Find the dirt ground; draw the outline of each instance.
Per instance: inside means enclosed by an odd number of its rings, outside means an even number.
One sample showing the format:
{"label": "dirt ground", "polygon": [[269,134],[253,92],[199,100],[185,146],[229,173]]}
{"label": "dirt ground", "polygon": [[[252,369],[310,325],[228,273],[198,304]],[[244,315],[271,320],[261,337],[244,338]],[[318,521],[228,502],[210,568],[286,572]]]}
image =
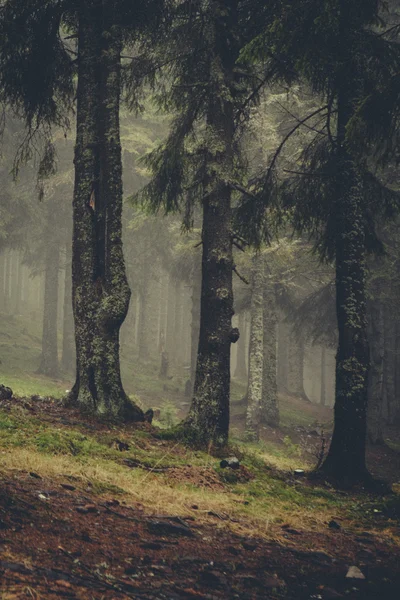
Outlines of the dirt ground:
{"label": "dirt ground", "polygon": [[[378,530],[367,531],[353,523],[321,523],[318,530],[294,529],[284,523],[275,526],[269,539],[242,537],[234,533],[223,515],[209,513],[206,520],[196,517],[205,507],[188,506],[188,515],[152,514],[151,508],[105,494],[94,493],[89,486],[66,476],[55,479],[42,478],[35,473],[15,471],[0,474],[0,599],[5,600],[28,598],[68,598],[106,600],[131,598],[161,600],[208,599],[276,599],[309,600],[343,598],[363,600],[398,600],[400,596],[400,547]],[[385,448],[369,453],[370,464],[374,471],[396,481],[399,455]],[[32,403],[31,411],[44,420],[76,425],[82,419],[77,413],[55,405],[39,408],[37,403]],[[209,474],[191,469],[179,472],[179,477],[201,477],[206,481]],[[346,577],[351,566],[359,568],[354,577]],[[101,430],[104,426],[91,422],[88,427]],[[398,514],[385,516],[394,522]],[[210,478],[210,487],[220,484]]]}

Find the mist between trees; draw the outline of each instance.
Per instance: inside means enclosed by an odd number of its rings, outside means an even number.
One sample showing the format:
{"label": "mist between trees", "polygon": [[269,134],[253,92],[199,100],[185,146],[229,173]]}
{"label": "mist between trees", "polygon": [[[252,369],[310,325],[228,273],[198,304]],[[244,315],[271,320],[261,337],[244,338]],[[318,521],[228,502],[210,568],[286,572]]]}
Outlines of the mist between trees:
{"label": "mist between trees", "polygon": [[[28,8],[13,0],[3,2],[0,20],[0,88],[4,105],[4,148],[1,162],[0,293],[4,336],[29,335],[33,345],[16,347],[38,374],[70,383],[66,402],[105,419],[148,421],[162,399],[152,389],[140,390],[142,372],[151,373],[185,416],[175,434],[193,445],[225,446],[229,435],[230,407],[242,407],[242,433],[250,440],[259,440],[263,429],[280,427],[280,397],[294,397],[312,405],[334,407],[334,431],[330,450],[321,467],[325,474],[354,481],[369,479],[365,461],[365,442],[384,443],[386,427],[400,420],[399,318],[398,169],[399,94],[393,78],[400,64],[396,2],[384,13],[375,1],[322,3],[306,0],[294,4],[232,1],[148,2],[144,11],[129,2],[31,2]],[[5,384],[15,365],[6,344],[1,358]],[[25,20],[28,41],[21,39],[18,22]],[[50,28],[51,15],[57,15],[57,28]],[[35,82],[26,74],[35,70]]]}

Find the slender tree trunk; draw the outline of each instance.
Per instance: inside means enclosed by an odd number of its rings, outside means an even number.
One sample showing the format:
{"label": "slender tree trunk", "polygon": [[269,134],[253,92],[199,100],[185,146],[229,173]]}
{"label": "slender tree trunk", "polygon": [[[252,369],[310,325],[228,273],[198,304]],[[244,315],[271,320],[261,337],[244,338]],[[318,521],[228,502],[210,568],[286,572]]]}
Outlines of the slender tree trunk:
{"label": "slender tree trunk", "polygon": [[289,347],[289,326],[283,320],[282,314],[278,322],[278,355],[277,376],[278,390],[288,393],[288,373],[289,369],[288,365],[289,361],[288,351]]}
{"label": "slender tree trunk", "polygon": [[263,373],[262,388],[261,411],[261,422],[272,427],[279,427],[279,413],[277,391],[277,319],[276,302],[274,285],[269,276],[269,271],[268,266],[265,262],[265,275],[263,301]]}
{"label": "slender tree trunk", "polygon": [[367,426],[368,438],[371,443],[375,445],[384,443],[384,439],[382,426],[383,422],[382,414],[383,410],[383,371],[384,349],[384,327],[383,310],[381,300],[372,300],[369,305],[369,328],[368,326],[371,356],[371,362],[368,386],[368,401]]}
{"label": "slender tree trunk", "polygon": [[235,378],[245,380],[247,377],[246,352],[246,314],[244,310],[239,315],[239,326],[240,338],[238,344],[237,359],[235,371]]}
{"label": "slender tree trunk", "polygon": [[119,331],[128,311],[130,291],[126,275],[122,246],[122,172],[119,124],[119,109],[121,78],[120,56],[122,48],[120,32],[113,22],[113,8],[99,0],[93,0],[79,4],[77,115],[77,134],[75,150],[75,185],[73,205],[73,220],[74,224],[72,269],[73,283],[73,301],[77,362],[77,379],[71,394],[84,411],[110,418],[144,420],[143,412],[129,401],[121,383],[119,351]]}
{"label": "slender tree trunk", "polygon": [[297,340],[292,334],[292,339],[289,340],[288,353],[288,364],[287,385],[287,389],[289,393],[299,396],[304,399],[307,399],[304,388],[304,359],[305,351],[303,339]]}
{"label": "slender tree trunk", "polygon": [[321,383],[320,390],[320,404],[325,407],[327,398],[326,381],[326,349],[324,345],[321,345],[321,362],[320,379]]}
{"label": "slender tree trunk", "polygon": [[74,325],[72,305],[72,273],[71,275],[72,249],[70,239],[67,239],[66,244],[66,249],[65,253],[66,259],[64,285],[64,299],[63,304],[64,308],[63,313],[63,330],[62,353],[61,364],[62,370],[66,373],[72,373],[75,367],[76,361],[74,342]]}
{"label": "slender tree trunk", "polygon": [[59,280],[60,256],[60,245],[53,218],[52,217],[52,211],[49,206],[48,213],[48,219],[47,244],[45,262],[45,272],[43,314],[42,345],[41,360],[38,372],[51,377],[57,377],[59,368],[58,361],[58,345],[57,341],[58,325],[58,302]]}
{"label": "slender tree trunk", "polygon": [[396,337],[393,325],[393,317],[392,308],[388,302],[383,308],[384,334],[384,353],[383,376],[383,390],[384,402],[386,406],[386,417],[389,424],[394,424],[396,415],[396,382],[395,375],[396,353]]}
{"label": "slender tree trunk", "polygon": [[195,256],[193,266],[192,291],[191,325],[191,362],[190,379],[192,387],[192,394],[193,392],[196,370],[197,353],[199,344],[200,316],[201,288],[201,265]]}
{"label": "slender tree trunk", "polygon": [[[369,352],[367,334],[366,301],[365,227],[362,207],[363,201],[363,188],[361,176],[354,160],[350,155],[345,140],[346,128],[352,108],[345,86],[339,95],[338,104],[337,166],[335,211],[336,273],[336,305],[339,337],[336,359],[336,385],[334,415],[334,431],[328,454],[322,466],[323,472],[350,484],[356,481],[363,480],[368,476],[365,459],[367,395],[367,387],[369,364]],[[350,84],[350,80],[343,85]]]}
{"label": "slender tree trunk", "polygon": [[250,348],[249,355],[249,372],[247,396],[246,433],[248,438],[257,440],[259,437],[259,428],[261,420],[261,405],[263,389],[263,301],[264,275],[264,260],[262,254],[255,254],[252,260],[252,281],[251,304]]}

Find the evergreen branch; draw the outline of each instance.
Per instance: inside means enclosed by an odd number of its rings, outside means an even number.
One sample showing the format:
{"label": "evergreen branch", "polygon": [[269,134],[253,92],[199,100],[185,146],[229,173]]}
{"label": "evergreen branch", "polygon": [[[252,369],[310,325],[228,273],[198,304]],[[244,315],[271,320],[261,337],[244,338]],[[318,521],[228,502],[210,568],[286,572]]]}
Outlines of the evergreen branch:
{"label": "evergreen branch", "polygon": [[328,108],[328,105],[325,105],[314,111],[306,117],[298,122],[289,132],[284,138],[280,144],[275,152],[267,172],[264,183],[264,188],[269,179],[275,165],[286,143],[295,132],[307,121],[316,115],[319,114]]}
{"label": "evergreen branch", "polygon": [[257,199],[257,196],[250,191],[245,188],[239,184],[233,183],[234,182],[229,182],[229,186],[234,190],[238,191],[245,195],[249,196],[250,198]]}
{"label": "evergreen branch", "polygon": [[[298,122],[301,120],[281,103],[278,101],[275,102],[288,114]],[[323,136],[327,136],[328,134],[305,123],[303,123],[304,127],[311,131],[312,131],[319,134]]]}
{"label": "evergreen branch", "polygon": [[249,285],[249,281],[243,276],[239,273],[236,267],[236,265],[233,265],[232,269],[233,271],[238,277],[241,281],[247,285]]}

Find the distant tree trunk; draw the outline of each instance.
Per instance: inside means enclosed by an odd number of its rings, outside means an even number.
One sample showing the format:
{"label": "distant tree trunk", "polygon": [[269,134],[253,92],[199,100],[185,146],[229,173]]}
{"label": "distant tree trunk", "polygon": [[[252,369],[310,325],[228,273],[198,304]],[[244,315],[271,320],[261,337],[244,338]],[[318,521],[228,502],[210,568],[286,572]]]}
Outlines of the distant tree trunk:
{"label": "distant tree trunk", "polygon": [[369,476],[365,460],[367,395],[367,385],[369,365],[369,352],[367,335],[366,300],[365,231],[363,209],[363,183],[357,166],[353,158],[349,153],[346,142],[346,129],[352,109],[347,87],[351,81],[344,75],[338,101],[337,149],[337,173],[334,207],[335,215],[336,275],[336,305],[339,337],[336,359],[336,386],[334,416],[334,430],[328,454],[321,468],[324,473],[351,484]]}
{"label": "distant tree trunk", "polygon": [[61,368],[65,373],[69,373],[73,372],[76,363],[76,359],[74,343],[74,325],[72,305],[72,275],[71,271],[72,253],[71,241],[67,238],[66,245],[66,250],[65,254],[66,258],[64,283],[63,322],[62,326],[63,328],[62,349]]}
{"label": "distant tree trunk", "polygon": [[5,306],[5,295],[4,291],[5,283],[5,253],[3,249],[0,253],[0,312],[4,312]]}
{"label": "distant tree trunk", "polygon": [[113,22],[113,6],[100,0],[78,4],[78,53],[77,130],[75,153],[75,185],[73,205],[73,257],[72,261],[73,299],[77,361],[77,377],[70,399],[76,400],[83,410],[109,418],[143,420],[143,412],[130,401],[122,386],[120,371],[119,346],[119,331],[128,311],[130,291],[127,279],[122,248],[122,173],[119,116],[121,72],[120,57],[123,42],[119,30]]}
{"label": "distant tree trunk", "polygon": [[265,276],[263,300],[263,375],[262,388],[261,409],[260,418],[261,422],[272,427],[279,427],[279,413],[277,391],[277,321],[276,302],[274,286],[269,276],[268,266],[265,263],[266,269]]}
{"label": "distant tree trunk", "polygon": [[371,356],[371,362],[368,386],[368,399],[367,428],[368,438],[371,443],[375,445],[384,443],[384,439],[382,426],[383,422],[382,414],[383,410],[383,371],[384,349],[384,327],[383,310],[381,300],[371,300],[369,307],[369,328],[368,326]]}
{"label": "distant tree trunk", "polygon": [[383,375],[383,391],[384,403],[386,406],[386,416],[387,420],[390,424],[394,423],[396,416],[396,380],[395,375],[396,353],[396,330],[393,326],[393,311],[390,303],[385,303],[383,309],[384,337],[384,352]]}
{"label": "distant tree trunk", "polygon": [[287,388],[289,393],[294,394],[308,400],[304,388],[304,357],[305,355],[304,340],[302,339],[297,340],[292,333],[292,337],[289,341],[288,352],[288,365]]}
{"label": "distant tree trunk", "polygon": [[181,353],[179,350],[182,343],[183,335],[183,320],[182,316],[183,312],[183,298],[182,283],[178,280],[175,285],[175,300],[174,323],[174,334],[172,340],[172,344],[174,359],[176,364],[182,364],[181,357]]}
{"label": "distant tree trunk", "polygon": [[320,404],[323,406],[327,405],[326,404],[327,397],[326,382],[326,349],[324,345],[322,345],[321,348],[321,376],[320,399]]}
{"label": "distant tree trunk", "polygon": [[176,355],[176,349],[174,343],[175,317],[176,291],[176,286],[170,274],[168,281],[168,290],[167,313],[166,338],[166,347],[170,363],[174,363]]}
{"label": "distant tree trunk", "polygon": [[278,353],[277,376],[278,390],[280,390],[287,393],[288,389],[288,373],[289,369],[288,365],[289,359],[289,326],[283,320],[282,314],[278,322]]}
{"label": "distant tree trunk", "polygon": [[58,302],[59,280],[60,256],[60,244],[59,239],[52,216],[52,211],[49,206],[48,213],[48,223],[46,239],[47,245],[46,249],[45,266],[44,298],[43,311],[42,346],[41,360],[38,372],[50,377],[57,377],[59,368],[58,361],[58,345],[57,341],[58,319]]}
{"label": "distant tree trunk", "polygon": [[246,315],[244,310],[239,315],[239,326],[240,338],[238,342],[237,359],[235,371],[235,378],[245,380],[247,377],[246,352]]}
{"label": "distant tree trunk", "polygon": [[201,286],[201,265],[195,256],[194,261],[192,283],[192,298],[191,321],[191,362],[190,379],[192,387],[192,394],[193,392],[196,369],[197,355],[199,343],[200,319]]}
{"label": "distant tree trunk", "polygon": [[247,397],[246,432],[247,437],[257,440],[259,437],[259,429],[261,418],[261,405],[263,390],[263,310],[264,268],[264,260],[262,254],[255,254],[252,260],[252,276],[251,309],[250,346],[249,357],[249,373]]}

